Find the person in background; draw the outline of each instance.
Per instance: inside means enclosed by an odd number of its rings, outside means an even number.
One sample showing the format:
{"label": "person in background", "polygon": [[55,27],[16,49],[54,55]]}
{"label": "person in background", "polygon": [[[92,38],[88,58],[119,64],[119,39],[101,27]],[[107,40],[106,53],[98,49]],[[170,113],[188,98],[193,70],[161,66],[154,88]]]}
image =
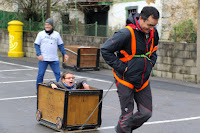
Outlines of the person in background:
{"label": "person in background", "polygon": [[57,31],[54,30],[53,25],[53,20],[52,18],[48,18],[45,22],[44,30],[38,33],[34,43],[35,47],[36,53],[38,57],[39,62],[38,63],[39,66],[36,84],[36,88],[38,89],[38,83],[43,83],[43,80],[45,72],[49,64],[55,76],[57,81],[59,81],[60,77],[60,71],[59,60],[57,52],[57,47],[60,50],[66,61],[67,61],[69,57],[68,56],[64,48],[64,44],[62,39],[60,35]]}
{"label": "person in background", "polygon": [[67,89],[74,90],[83,88],[84,89],[88,89],[86,90],[90,89],[89,85],[86,82],[86,80],[83,80],[75,81],[75,77],[73,73],[69,71],[66,71],[62,73],[61,78],[59,81],[60,82],[55,82],[51,81],[48,83],[47,84],[47,85],[52,87],[53,89],[58,88]]}

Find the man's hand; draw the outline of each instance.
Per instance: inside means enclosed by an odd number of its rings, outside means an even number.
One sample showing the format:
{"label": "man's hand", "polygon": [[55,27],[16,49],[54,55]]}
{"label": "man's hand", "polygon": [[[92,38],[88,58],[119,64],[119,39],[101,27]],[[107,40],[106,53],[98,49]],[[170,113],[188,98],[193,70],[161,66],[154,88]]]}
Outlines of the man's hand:
{"label": "man's hand", "polygon": [[126,72],[128,68],[129,67],[126,67],[124,72]]}
{"label": "man's hand", "polygon": [[153,68],[153,66],[152,62],[150,62],[152,66]]}
{"label": "man's hand", "polygon": [[69,58],[69,56],[65,54],[64,56],[65,62],[67,62]]}
{"label": "man's hand", "polygon": [[51,86],[53,89],[58,88],[55,84],[52,83]]}
{"label": "man's hand", "polygon": [[43,61],[43,57],[44,56],[40,55],[38,56],[38,60]]}

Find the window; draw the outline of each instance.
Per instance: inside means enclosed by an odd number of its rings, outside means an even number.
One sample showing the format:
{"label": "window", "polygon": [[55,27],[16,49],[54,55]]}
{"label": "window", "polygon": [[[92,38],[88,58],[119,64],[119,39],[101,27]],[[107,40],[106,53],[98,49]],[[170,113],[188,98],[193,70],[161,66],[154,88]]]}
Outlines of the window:
{"label": "window", "polygon": [[136,12],[137,14],[138,10],[138,6],[128,6],[130,7],[126,7],[126,17],[128,17],[130,13]]}

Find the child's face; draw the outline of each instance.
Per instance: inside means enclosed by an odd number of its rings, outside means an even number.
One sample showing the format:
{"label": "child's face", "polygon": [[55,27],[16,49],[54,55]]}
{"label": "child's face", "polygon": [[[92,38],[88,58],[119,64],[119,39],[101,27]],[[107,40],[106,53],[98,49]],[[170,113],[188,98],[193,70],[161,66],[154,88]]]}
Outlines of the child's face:
{"label": "child's face", "polygon": [[64,79],[62,79],[63,82],[67,84],[67,86],[72,87],[74,83],[74,80],[75,78],[73,74],[66,74]]}

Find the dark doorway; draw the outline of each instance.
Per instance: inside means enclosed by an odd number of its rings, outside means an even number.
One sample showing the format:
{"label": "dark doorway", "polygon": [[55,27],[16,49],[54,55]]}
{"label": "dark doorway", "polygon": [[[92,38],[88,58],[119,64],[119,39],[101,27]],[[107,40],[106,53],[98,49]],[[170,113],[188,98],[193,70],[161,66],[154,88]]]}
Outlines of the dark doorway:
{"label": "dark doorway", "polygon": [[85,14],[86,20],[86,24],[94,24],[96,22],[100,25],[107,25],[107,12],[90,12]]}
{"label": "dark doorway", "polygon": [[[107,29],[108,13],[109,7],[101,9],[103,8],[100,7],[93,7],[93,8],[86,12],[85,13],[85,23],[87,24],[86,33],[86,34],[90,36],[94,36],[95,34],[95,30],[97,30],[97,36],[102,36],[106,37],[107,35]],[[97,27],[95,27],[95,23],[97,22]],[[92,25],[89,25],[90,24]]]}

